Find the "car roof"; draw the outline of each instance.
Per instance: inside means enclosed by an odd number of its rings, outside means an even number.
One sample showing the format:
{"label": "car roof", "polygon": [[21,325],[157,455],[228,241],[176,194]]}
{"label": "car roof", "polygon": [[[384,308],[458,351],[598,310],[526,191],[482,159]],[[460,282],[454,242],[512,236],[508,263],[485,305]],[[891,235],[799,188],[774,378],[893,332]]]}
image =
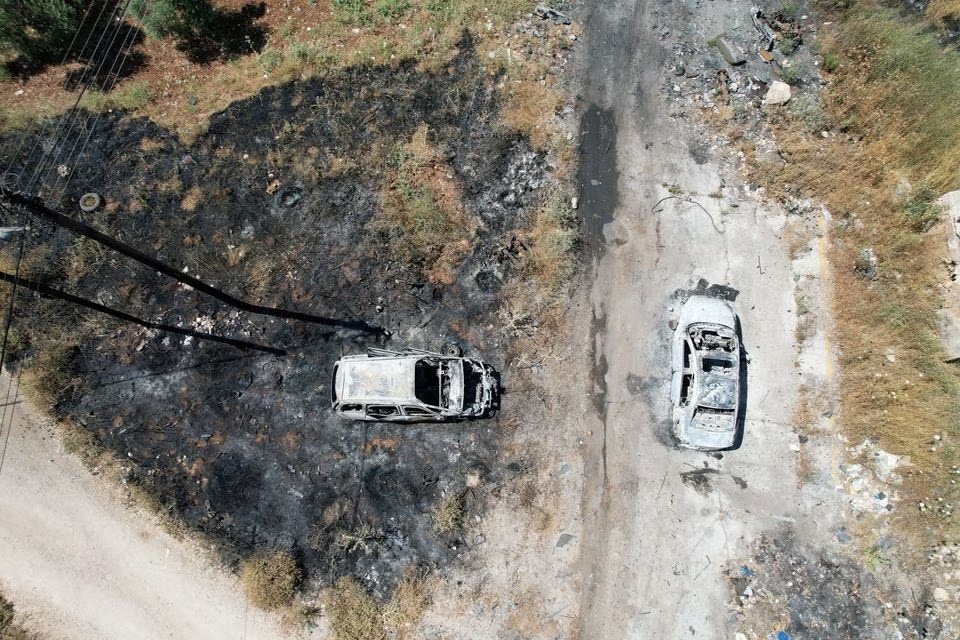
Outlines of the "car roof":
{"label": "car roof", "polygon": [[415,398],[415,368],[418,356],[405,356],[403,357],[374,357],[344,358],[339,361],[336,376],[337,394],[342,402],[369,401],[378,402],[409,402],[420,404]]}
{"label": "car roof", "polygon": [[694,295],[687,299],[681,310],[680,325],[684,327],[696,323],[712,323],[735,328],[735,315],[729,303],[721,299],[699,295]]}

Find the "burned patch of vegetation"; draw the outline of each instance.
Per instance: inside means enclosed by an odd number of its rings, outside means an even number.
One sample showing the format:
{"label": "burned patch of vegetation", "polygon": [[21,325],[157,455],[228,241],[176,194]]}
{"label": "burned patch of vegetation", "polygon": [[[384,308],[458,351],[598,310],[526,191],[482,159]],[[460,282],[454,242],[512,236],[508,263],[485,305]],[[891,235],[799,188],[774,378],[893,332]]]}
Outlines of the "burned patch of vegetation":
{"label": "burned patch of vegetation", "polygon": [[[457,522],[480,507],[476,491],[465,492],[466,477],[492,482],[502,475],[495,424],[397,425],[343,422],[329,411],[329,368],[340,355],[387,343],[438,350],[453,338],[502,369],[511,334],[499,328],[500,288],[527,273],[528,254],[546,260],[525,229],[535,226],[551,179],[544,158],[525,137],[501,123],[495,82],[478,63],[467,34],[449,66],[435,73],[410,64],[356,67],[304,82],[271,88],[214,116],[207,134],[189,148],[152,122],[114,113],[95,120],[80,112],[76,129],[52,140],[12,134],[3,139],[4,157],[23,176],[50,176],[42,184],[59,185],[55,159],[61,147],[90,134],[85,155],[67,171],[70,184],[42,191],[47,202],[151,256],[254,304],[296,310],[329,319],[317,324],[242,312],[111,251],[94,247],[46,221],[34,220],[25,238],[25,264],[39,263],[37,280],[150,321],[283,349],[287,355],[277,356],[125,323],[86,311],[52,314],[62,303],[19,296],[15,314],[17,367],[69,358],[69,369],[38,376],[36,388],[60,415],[114,454],[125,482],[138,487],[158,508],[219,542],[232,563],[267,550],[289,555],[308,580],[331,585],[343,576],[357,576],[376,597],[385,597],[412,566],[444,565],[455,556]],[[104,205],[88,213],[76,209],[85,192],[99,192]],[[456,516],[437,521],[453,494],[460,497]],[[4,265],[15,261],[17,242],[2,247]]]}

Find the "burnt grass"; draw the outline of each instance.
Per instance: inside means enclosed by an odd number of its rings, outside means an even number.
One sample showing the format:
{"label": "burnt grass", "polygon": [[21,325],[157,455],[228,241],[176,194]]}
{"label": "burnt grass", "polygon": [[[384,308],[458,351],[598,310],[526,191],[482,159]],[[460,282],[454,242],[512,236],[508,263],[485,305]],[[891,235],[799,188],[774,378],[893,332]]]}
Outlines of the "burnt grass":
{"label": "burnt grass", "polygon": [[[412,64],[358,67],[266,90],[213,116],[208,132],[189,148],[151,121],[113,112],[94,120],[86,112],[66,135],[11,133],[2,138],[3,162],[25,177],[36,171],[42,149],[48,159],[87,131],[92,132],[83,156],[72,164],[67,190],[42,192],[48,204],[216,287],[248,301],[331,318],[327,325],[242,313],[110,250],[90,251],[90,243],[34,217],[25,243],[36,273],[49,285],[147,319],[285,349],[288,355],[278,356],[152,330],[21,293],[17,299],[10,363],[23,367],[53,334],[77,346],[67,363],[72,381],[56,401],[53,412],[87,430],[124,463],[124,480],[145,490],[165,512],[219,543],[224,559],[233,564],[254,551],[278,547],[292,550],[313,582],[324,584],[351,573],[384,597],[409,566],[444,566],[466,546],[457,533],[436,534],[430,511],[452,492],[464,494],[468,517],[482,509],[482,487],[495,485],[513,460],[500,458],[496,419],[451,424],[395,425],[341,421],[329,409],[329,370],[338,356],[375,346],[437,349],[452,338],[508,375],[508,342],[497,322],[499,280],[517,276],[495,258],[542,196],[547,164],[523,136],[498,123],[497,78],[484,73],[466,34],[453,61],[439,72],[424,72]],[[389,252],[398,231],[375,223],[389,153],[424,123],[451,166],[467,210],[484,221],[479,238],[451,284],[429,281],[419,266],[398,260]],[[101,193],[105,207],[83,214],[76,205],[83,192]],[[343,324],[356,320],[385,331],[367,331]],[[481,490],[467,488],[466,476],[479,476]],[[17,224],[19,214],[6,210],[3,224]],[[53,165],[46,185],[57,183]]]}

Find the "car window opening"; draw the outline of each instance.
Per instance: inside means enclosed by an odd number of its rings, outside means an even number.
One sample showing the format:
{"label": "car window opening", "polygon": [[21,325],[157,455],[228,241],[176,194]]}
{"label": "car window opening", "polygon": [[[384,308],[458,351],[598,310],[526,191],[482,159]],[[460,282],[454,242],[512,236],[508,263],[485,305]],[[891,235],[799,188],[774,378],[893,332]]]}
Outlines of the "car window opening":
{"label": "car window opening", "polygon": [[702,367],[704,372],[722,375],[731,375],[733,371],[733,361],[724,358],[708,357],[704,357],[702,360]]}
{"label": "car window opening", "polygon": [[715,329],[701,326],[691,327],[689,332],[692,342],[697,350],[713,350],[734,351],[736,347],[736,340],[735,336],[725,335]]}
{"label": "car window opening", "polygon": [[400,413],[396,406],[388,405],[368,405],[367,410],[367,415],[379,418],[397,415]]}
{"label": "car window opening", "polygon": [[681,379],[680,400],[680,405],[685,406],[689,404],[693,379],[693,374],[684,374]]}
{"label": "car window opening", "polygon": [[688,341],[683,341],[683,369],[689,369],[691,365],[691,349],[690,345]]}
{"label": "car window opening", "polygon": [[443,361],[430,361],[422,359],[416,362],[415,369],[415,388],[414,393],[417,399],[427,405],[445,407],[449,405],[450,385],[451,379],[447,364]]}

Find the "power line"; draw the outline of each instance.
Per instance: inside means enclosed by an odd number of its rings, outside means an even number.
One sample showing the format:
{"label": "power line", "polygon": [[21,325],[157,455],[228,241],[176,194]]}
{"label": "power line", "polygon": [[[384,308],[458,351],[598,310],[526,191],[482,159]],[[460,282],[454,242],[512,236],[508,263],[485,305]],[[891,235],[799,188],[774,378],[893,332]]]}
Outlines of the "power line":
{"label": "power line", "polygon": [[43,218],[82,236],[87,237],[199,291],[238,309],[248,312],[317,324],[352,329],[375,335],[383,335],[387,332],[382,328],[360,321],[341,320],[300,312],[253,304],[237,298],[218,289],[186,273],[180,271],[116,239],[105,234],[82,222],[73,219],[46,206],[36,198],[13,192],[0,186],[0,194],[12,202],[23,206],[33,213]]}
{"label": "power line", "polygon": [[148,328],[230,345],[243,349],[251,349],[279,355],[286,355],[286,351],[279,349],[246,341],[218,336],[204,332],[146,320],[86,299],[50,287],[40,282],[19,277],[0,271],[0,281],[14,283],[18,282],[22,288],[35,291],[42,296],[62,300],[129,322]]}

